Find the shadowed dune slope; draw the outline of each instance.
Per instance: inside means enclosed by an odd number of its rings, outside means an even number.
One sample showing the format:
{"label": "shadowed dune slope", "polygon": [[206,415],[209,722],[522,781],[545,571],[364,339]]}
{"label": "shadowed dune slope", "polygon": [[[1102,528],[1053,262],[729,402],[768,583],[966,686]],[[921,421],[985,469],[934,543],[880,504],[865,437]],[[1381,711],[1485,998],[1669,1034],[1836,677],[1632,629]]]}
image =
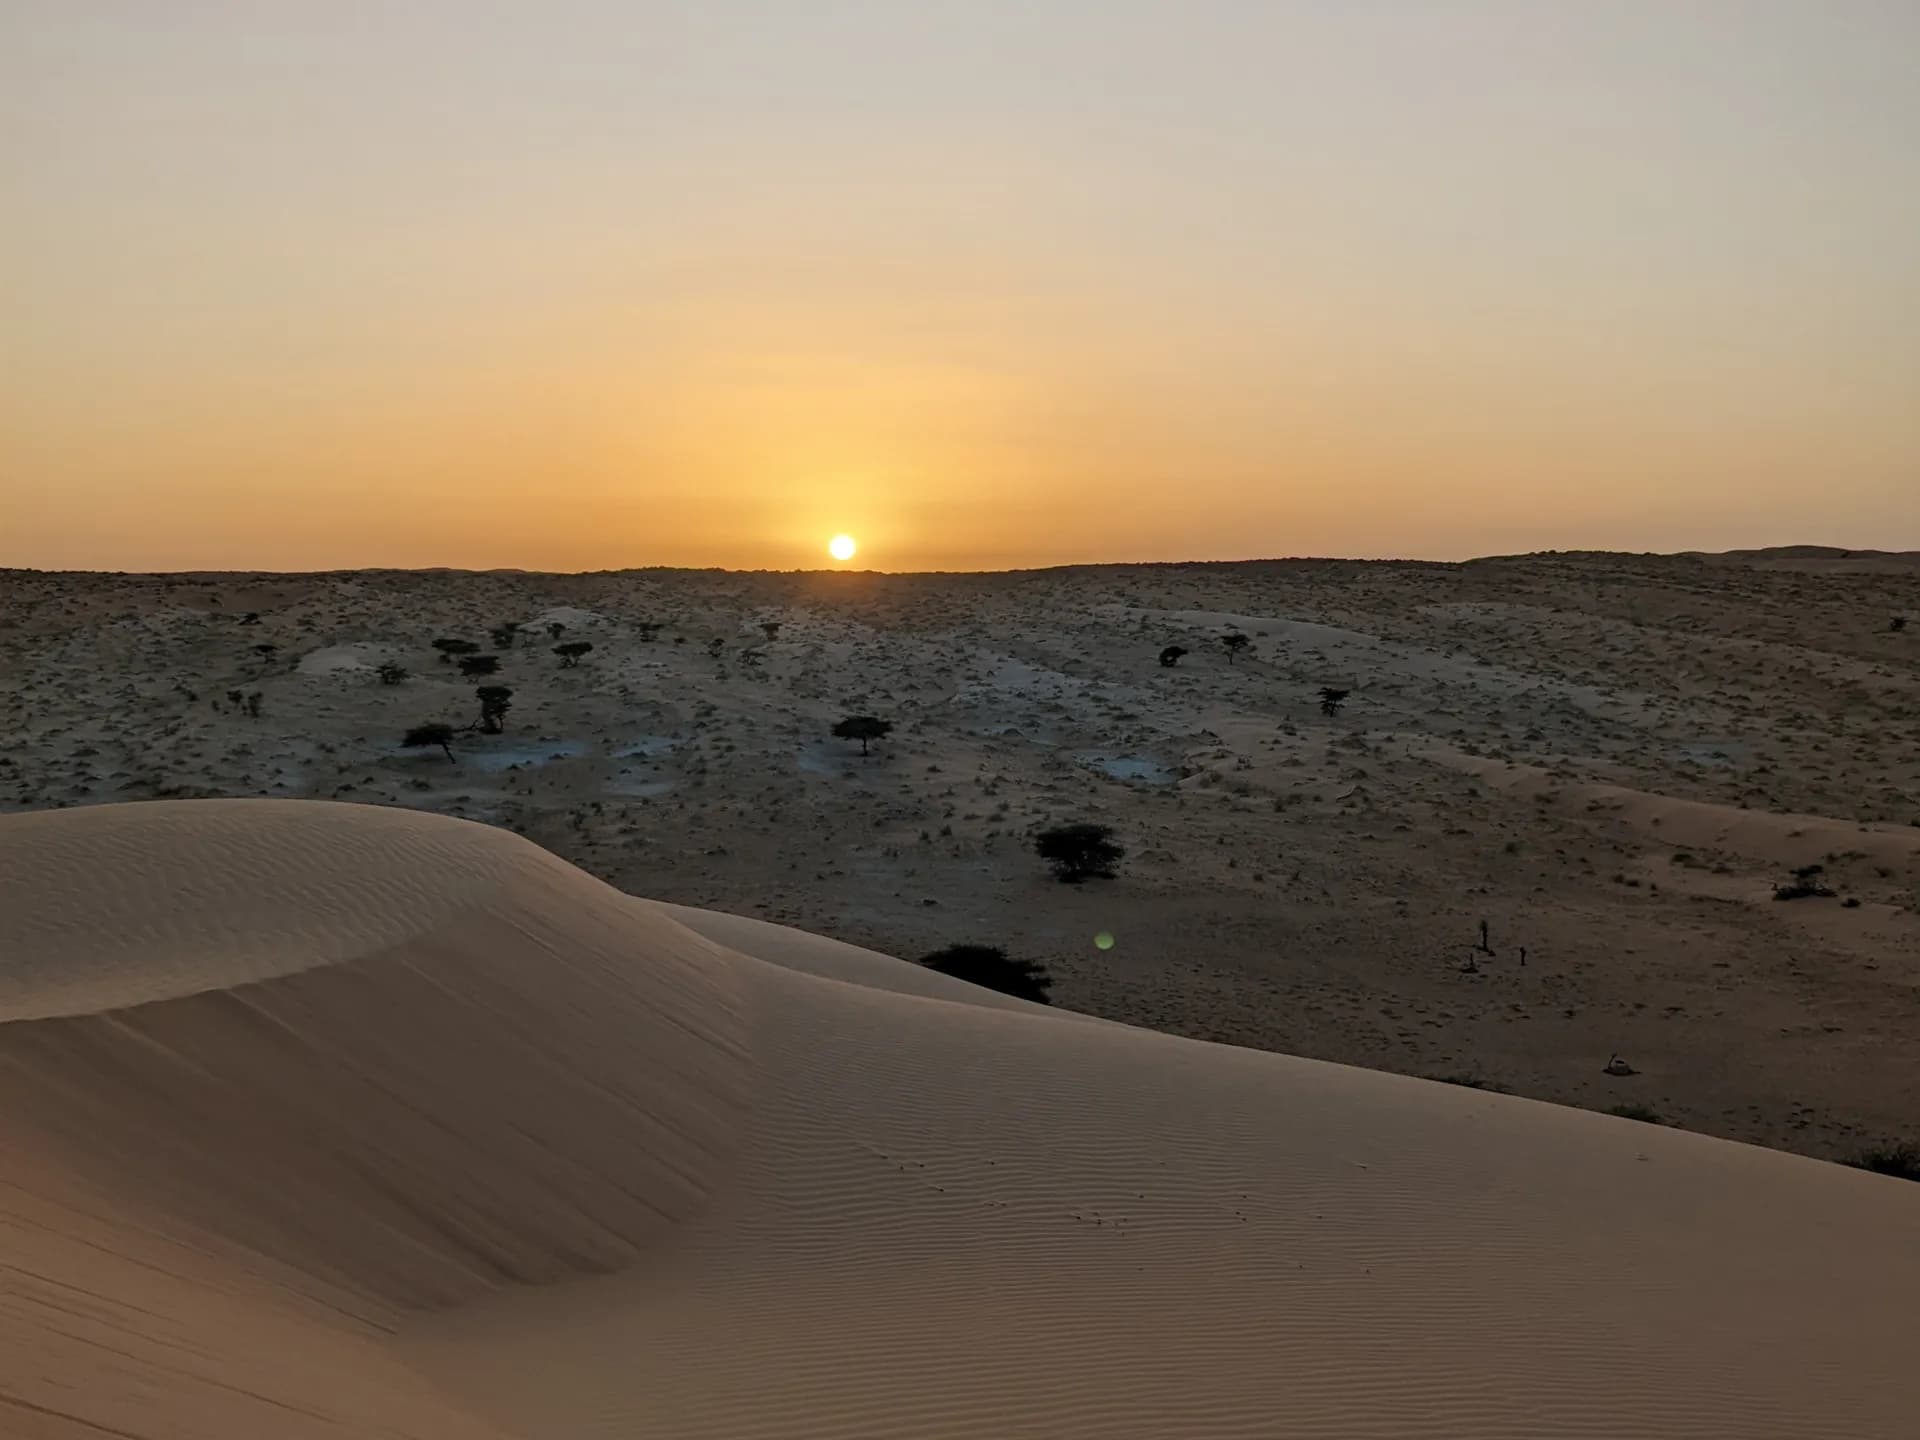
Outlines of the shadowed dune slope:
{"label": "shadowed dune slope", "polygon": [[0,831],[0,1435],[54,1437],[1099,1436],[1890,1437],[1910,1435],[1920,1387],[1907,1353],[1920,1270],[1920,1187],[1698,1136],[1494,1095],[1132,1030],[1022,1005],[823,938],[627,898],[508,833],[411,812],[303,802],[199,801],[6,816]]}

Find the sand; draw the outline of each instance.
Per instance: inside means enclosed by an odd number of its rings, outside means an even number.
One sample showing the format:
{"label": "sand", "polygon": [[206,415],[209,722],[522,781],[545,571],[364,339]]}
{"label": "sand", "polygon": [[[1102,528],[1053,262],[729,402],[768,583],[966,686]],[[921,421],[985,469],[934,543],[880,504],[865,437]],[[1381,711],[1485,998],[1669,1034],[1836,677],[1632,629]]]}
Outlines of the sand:
{"label": "sand", "polygon": [[1777,1152],[1534,1101],[1151,1032],[1010,1001],[821,937],[629,897],[505,830],[390,808],[261,799],[89,807],[0,817],[0,1430],[21,1437],[773,1437],[1906,1437],[1920,1401],[1910,1350],[1912,1297],[1920,1287],[1920,1190],[1907,1183]]}
{"label": "sand", "polygon": [[[1600,1111],[1628,1105],[1690,1130],[1836,1159],[1920,1135],[1920,559],[1804,548],[1716,557],[1544,555],[1450,565],[1316,561],[1080,568],[1006,575],[355,572],[313,575],[0,575],[0,812],[229,795],[367,801],[508,827],[631,895],[777,922],[909,959],[955,943],[1000,945],[1051,970],[1060,1007],[1174,1033],[1420,1076],[1443,1076]],[[398,745],[411,724],[475,720],[474,684],[437,659],[432,640],[453,635],[496,651],[490,628],[520,622],[497,678],[515,691],[504,735],[459,734],[454,759]],[[1037,827],[1082,818],[1112,825],[1129,852],[1113,882],[1055,885],[1030,848]],[[851,709],[894,720],[869,757],[828,732]],[[1774,902],[1774,888],[1802,865],[1820,864],[1833,897]],[[551,624],[595,647],[572,669],[552,655]],[[1353,689],[1339,716],[1320,714],[1320,685]],[[1234,626],[1252,642],[1231,664],[1218,642]],[[1155,657],[1173,641],[1193,652],[1168,670]],[[383,662],[411,672],[399,685],[379,683]],[[1484,919],[1496,954],[1474,954]],[[1603,1073],[1617,1052],[1637,1073]]]}

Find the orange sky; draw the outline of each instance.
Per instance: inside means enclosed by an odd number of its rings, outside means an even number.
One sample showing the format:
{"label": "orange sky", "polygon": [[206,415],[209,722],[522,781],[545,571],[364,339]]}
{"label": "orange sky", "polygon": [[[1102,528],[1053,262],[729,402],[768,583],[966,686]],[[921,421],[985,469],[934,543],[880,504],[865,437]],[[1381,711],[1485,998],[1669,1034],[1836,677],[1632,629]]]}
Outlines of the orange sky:
{"label": "orange sky", "polygon": [[1920,109],[1920,8],[1890,3],[1436,0],[1427,5],[1043,3],[896,8],[844,3],[453,5],[84,6],[29,0],[0,11],[0,165],[18,222],[0,232],[0,565],[102,568],[823,564],[830,534],[857,535],[863,564],[899,569],[1322,553],[1446,557],[1534,548],[1716,548],[1790,541],[1920,548],[1920,190],[1911,180]]}

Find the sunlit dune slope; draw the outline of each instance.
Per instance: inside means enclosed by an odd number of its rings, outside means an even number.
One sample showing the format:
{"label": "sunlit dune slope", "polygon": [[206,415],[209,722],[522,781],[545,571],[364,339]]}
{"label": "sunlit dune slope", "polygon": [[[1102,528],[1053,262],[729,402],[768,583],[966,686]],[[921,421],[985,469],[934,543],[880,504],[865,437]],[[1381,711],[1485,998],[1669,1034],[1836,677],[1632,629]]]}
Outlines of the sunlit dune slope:
{"label": "sunlit dune slope", "polygon": [[0,1435],[33,1437],[1115,1436],[1908,1436],[1920,1395],[1908,1353],[1920,1268],[1920,1187],[1653,1126],[1277,1055],[1212,1046],[1025,1006],[827,939],[627,898],[509,833],[412,812],[300,802],[203,800],[0,818]]}

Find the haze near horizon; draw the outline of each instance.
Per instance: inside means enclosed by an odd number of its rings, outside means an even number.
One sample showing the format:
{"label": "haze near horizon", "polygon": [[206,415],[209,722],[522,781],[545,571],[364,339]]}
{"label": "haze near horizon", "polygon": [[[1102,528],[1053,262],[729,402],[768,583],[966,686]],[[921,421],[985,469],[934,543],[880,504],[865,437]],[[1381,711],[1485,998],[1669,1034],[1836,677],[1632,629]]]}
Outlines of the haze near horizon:
{"label": "haze near horizon", "polygon": [[1920,10],[1900,3],[1236,4],[623,4],[576,0],[516,11],[460,5],[86,6],[15,0],[0,7],[0,154],[17,218],[0,243],[8,315],[0,376],[0,566],[114,568],[824,566],[830,536],[856,537],[859,565],[891,570],[1316,553],[1438,558],[1538,548],[1715,549],[1788,542],[1920,548],[1920,194],[1910,176],[1920,117]]}

